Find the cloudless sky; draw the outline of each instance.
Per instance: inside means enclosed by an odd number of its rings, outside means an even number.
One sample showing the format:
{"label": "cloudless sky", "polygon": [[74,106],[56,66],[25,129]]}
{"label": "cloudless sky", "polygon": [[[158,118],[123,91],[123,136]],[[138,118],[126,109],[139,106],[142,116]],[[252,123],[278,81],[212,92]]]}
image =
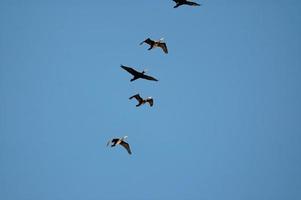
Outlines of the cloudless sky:
{"label": "cloudless sky", "polygon": [[[181,200],[246,200],[263,199],[270,200],[301,200],[301,11],[301,2],[297,0],[279,1],[266,0],[196,1],[203,4],[200,8],[184,6],[174,9],[174,2],[170,0],[145,1],[139,0],[126,1],[120,0],[114,1],[92,0],[83,1],[51,0],[40,1],[2,0],[0,4],[0,200],[7,200],[164,200],[168,199]],[[136,68],[158,78],[158,82],[139,80],[130,83],[131,75],[120,68],[120,64]],[[158,48],[147,52],[148,45],[138,45],[147,37],[154,39],[165,38],[170,53],[166,55]],[[126,135],[134,154],[130,155],[121,147],[111,148],[105,146],[109,139]],[[151,96],[155,99],[153,108],[146,105],[136,108],[136,101],[127,99],[138,92],[143,97]]]}

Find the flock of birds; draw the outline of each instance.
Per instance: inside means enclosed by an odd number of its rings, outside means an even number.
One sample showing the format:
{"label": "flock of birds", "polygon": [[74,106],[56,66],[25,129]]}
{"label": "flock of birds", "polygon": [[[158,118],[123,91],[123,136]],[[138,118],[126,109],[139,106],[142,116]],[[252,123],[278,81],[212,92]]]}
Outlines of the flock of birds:
{"label": "flock of birds", "polygon": [[[149,75],[146,75],[144,69],[141,73],[134,68],[122,65],[121,64],[121,68],[125,70],[133,76],[133,78],[129,81],[134,81],[138,79],[143,79],[151,81],[157,81],[159,80],[154,77]],[[144,43],[148,44],[149,46],[148,50],[150,50],[157,47],[162,49],[165,54],[168,54],[168,49],[166,44],[163,40],[163,38],[159,40],[153,40],[149,38],[148,38],[143,41],[139,44],[141,45]],[[125,140],[128,136],[125,136],[121,138],[114,138],[108,141],[107,146],[115,147],[116,145],[120,145],[126,149],[129,154],[132,154],[130,146]],[[130,100],[134,98],[138,101],[138,104],[135,106],[138,107],[146,103],[147,103],[152,107],[154,103],[154,101],[152,97],[148,97],[144,99],[138,94],[135,94],[129,98]],[[194,6],[200,6],[200,4],[191,1],[185,0],[172,0],[177,4],[173,7],[176,8],[183,5]]]}

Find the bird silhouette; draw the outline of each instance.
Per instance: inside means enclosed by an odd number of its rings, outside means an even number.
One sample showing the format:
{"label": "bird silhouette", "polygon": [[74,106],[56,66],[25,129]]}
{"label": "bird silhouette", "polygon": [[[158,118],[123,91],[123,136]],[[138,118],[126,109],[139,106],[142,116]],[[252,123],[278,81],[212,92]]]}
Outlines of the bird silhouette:
{"label": "bird silhouette", "polygon": [[176,8],[183,5],[196,6],[200,6],[200,4],[190,1],[186,0],[172,0],[177,4],[173,7]]}
{"label": "bird silhouette", "polygon": [[128,72],[129,73],[133,75],[133,78],[130,80],[131,82],[136,80],[140,78],[143,79],[154,81],[158,81],[157,79],[151,76],[145,75],[145,71],[144,70],[141,72],[139,72],[134,69],[133,68],[122,65],[121,64],[121,68],[122,68]]}
{"label": "bird silhouette", "polygon": [[107,146],[111,144],[111,147],[114,147],[118,144],[122,146],[126,149],[129,154],[132,154],[130,147],[130,146],[127,142],[123,141],[128,137],[126,136],[125,136],[121,138],[114,138],[108,141]]}
{"label": "bird silhouette", "polygon": [[141,98],[139,94],[138,94],[131,96],[129,99],[135,98],[138,102],[139,103],[135,106],[138,107],[146,103],[150,103],[149,104],[152,108],[153,104],[153,99],[152,97],[148,97],[145,99]]}
{"label": "bird silhouette", "polygon": [[152,50],[150,49],[157,47],[161,48],[164,52],[164,53],[168,54],[168,51],[167,46],[165,42],[163,42],[163,39],[161,39],[157,41],[152,40],[149,38],[146,39],[142,42],[139,44],[142,45],[144,43],[149,44],[147,45],[151,45],[150,46],[148,50]]}

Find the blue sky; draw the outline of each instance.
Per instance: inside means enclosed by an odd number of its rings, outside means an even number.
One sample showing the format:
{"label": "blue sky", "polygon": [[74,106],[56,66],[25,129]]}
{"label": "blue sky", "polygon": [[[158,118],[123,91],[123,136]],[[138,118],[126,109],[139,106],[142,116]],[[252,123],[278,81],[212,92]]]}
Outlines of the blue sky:
{"label": "blue sky", "polygon": [[[104,199],[108,200],[131,199],[161,200],[166,199],[243,200],[266,199],[301,199],[301,135],[301,36],[301,2],[296,0],[280,1],[199,1],[202,7],[181,7],[173,9],[173,1],[98,1],[94,0],[80,1],[10,1],[2,0],[0,7],[0,199],[11,200],[89,200]],[[140,80],[129,82],[131,76],[120,68],[120,64],[134,67],[139,70],[148,69],[147,73],[159,78],[158,82]],[[148,45],[138,45],[147,37],[158,39],[164,37],[169,49],[169,54],[165,56],[159,48],[147,52]],[[127,141],[131,144],[133,154],[129,156],[123,148],[106,148],[106,143],[110,138],[128,135]],[[136,109],[136,102],[128,99],[132,94],[140,93],[142,97],[151,96],[155,99],[154,107],[143,106]]]}

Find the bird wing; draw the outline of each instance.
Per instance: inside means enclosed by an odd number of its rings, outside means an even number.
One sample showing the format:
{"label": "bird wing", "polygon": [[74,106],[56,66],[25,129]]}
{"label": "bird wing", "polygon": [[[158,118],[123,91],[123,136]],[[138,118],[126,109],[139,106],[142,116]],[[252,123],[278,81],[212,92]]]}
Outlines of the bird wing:
{"label": "bird wing", "polygon": [[147,97],[146,102],[148,102],[150,106],[153,106],[153,99],[152,98],[148,98]]}
{"label": "bird wing", "polygon": [[140,43],[141,46],[143,43],[147,43],[147,44],[151,45],[155,42],[149,38],[147,38],[147,39]]}
{"label": "bird wing", "polygon": [[131,152],[130,145],[126,142],[123,141],[119,144],[121,145],[126,149],[129,154],[131,154]]}
{"label": "bird wing", "polygon": [[137,94],[132,96],[128,99],[136,98],[135,99],[140,102],[144,100],[141,98],[139,94]]}
{"label": "bird wing", "polygon": [[194,2],[186,1],[187,6],[188,5],[195,6],[200,6],[200,4]]}
{"label": "bird wing", "polygon": [[159,47],[162,48],[163,52],[164,51],[167,55],[168,51],[166,43],[162,42],[163,43],[159,43]]}
{"label": "bird wing", "polygon": [[119,138],[115,138],[110,141],[113,143],[114,143],[118,142]]}
{"label": "bird wing", "polygon": [[107,146],[110,144],[115,145],[116,145],[116,144],[119,139],[118,138],[114,138],[112,139],[107,142]]}
{"label": "bird wing", "polygon": [[121,69],[122,68],[134,76],[138,74],[139,72],[134,69],[133,68],[121,65]]}
{"label": "bird wing", "polygon": [[142,74],[141,78],[154,81],[159,81],[157,79],[151,76],[146,75]]}

